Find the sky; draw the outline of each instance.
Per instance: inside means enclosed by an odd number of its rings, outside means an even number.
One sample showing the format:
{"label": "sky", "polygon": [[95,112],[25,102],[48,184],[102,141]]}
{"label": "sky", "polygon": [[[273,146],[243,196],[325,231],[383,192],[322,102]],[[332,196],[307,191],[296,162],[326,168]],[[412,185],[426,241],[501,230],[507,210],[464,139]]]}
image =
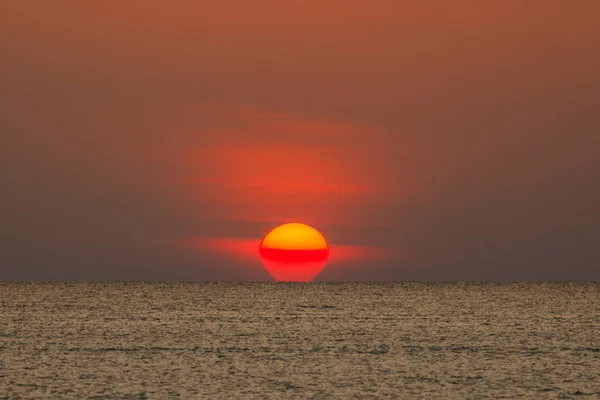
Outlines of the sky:
{"label": "sky", "polygon": [[258,0],[146,1],[3,0],[0,9],[0,280],[270,281],[258,257],[258,243],[270,229],[285,222],[304,222],[322,231],[332,247],[331,260],[316,280],[328,281],[600,281],[600,2],[595,0],[406,2],[379,0]]}

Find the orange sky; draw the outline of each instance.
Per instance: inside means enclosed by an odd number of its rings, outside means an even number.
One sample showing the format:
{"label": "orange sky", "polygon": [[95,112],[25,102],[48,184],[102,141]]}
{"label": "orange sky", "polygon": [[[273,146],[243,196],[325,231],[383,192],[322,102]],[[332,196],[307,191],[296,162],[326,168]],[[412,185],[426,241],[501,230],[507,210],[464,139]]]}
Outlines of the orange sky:
{"label": "orange sky", "polygon": [[528,280],[600,279],[594,266],[600,259],[596,244],[599,231],[598,146],[600,90],[600,3],[591,0],[542,2],[506,1],[438,1],[408,5],[397,1],[328,0],[317,2],[273,0],[168,1],[150,0],[30,1],[5,0],[0,6],[0,189],[0,249],[8,259],[0,279],[64,279],[259,280],[268,278],[259,264],[233,260],[199,246],[168,245],[172,242],[259,239],[276,224],[296,219],[317,226],[330,242],[357,254],[384,254],[388,257],[357,257],[326,267],[319,279],[344,280]]}

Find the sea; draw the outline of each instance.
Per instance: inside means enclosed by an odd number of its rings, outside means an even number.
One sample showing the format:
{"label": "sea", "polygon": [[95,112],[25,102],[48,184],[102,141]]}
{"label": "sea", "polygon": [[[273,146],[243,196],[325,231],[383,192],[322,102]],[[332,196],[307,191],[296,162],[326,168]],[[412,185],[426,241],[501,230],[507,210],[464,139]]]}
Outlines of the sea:
{"label": "sea", "polygon": [[600,398],[600,283],[520,283],[508,284],[442,283],[312,283],[0,283],[0,399],[383,399]]}

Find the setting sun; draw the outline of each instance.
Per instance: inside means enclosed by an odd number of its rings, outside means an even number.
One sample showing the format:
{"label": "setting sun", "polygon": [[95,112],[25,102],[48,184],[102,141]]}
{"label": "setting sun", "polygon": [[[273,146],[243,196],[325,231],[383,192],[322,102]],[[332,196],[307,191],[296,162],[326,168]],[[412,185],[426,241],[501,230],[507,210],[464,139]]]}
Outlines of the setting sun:
{"label": "setting sun", "polygon": [[265,267],[276,281],[312,281],[324,266],[329,256],[329,247],[323,235],[317,230],[307,225],[299,223],[289,223],[280,226],[269,232],[262,241],[260,247],[260,255]]}
{"label": "setting sun", "polygon": [[299,223],[288,223],[275,228],[266,235],[261,244],[261,248],[289,250],[320,250],[328,248],[325,238],[319,231],[307,225]]}

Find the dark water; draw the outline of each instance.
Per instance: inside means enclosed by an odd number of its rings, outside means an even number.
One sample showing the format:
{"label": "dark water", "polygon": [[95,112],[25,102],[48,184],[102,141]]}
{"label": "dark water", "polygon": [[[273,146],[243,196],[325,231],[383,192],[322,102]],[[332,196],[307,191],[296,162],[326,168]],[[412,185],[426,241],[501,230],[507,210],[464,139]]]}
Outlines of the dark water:
{"label": "dark water", "polygon": [[75,399],[176,398],[432,398],[566,398],[600,398],[600,284],[430,284],[0,284],[0,398],[71,398]]}

